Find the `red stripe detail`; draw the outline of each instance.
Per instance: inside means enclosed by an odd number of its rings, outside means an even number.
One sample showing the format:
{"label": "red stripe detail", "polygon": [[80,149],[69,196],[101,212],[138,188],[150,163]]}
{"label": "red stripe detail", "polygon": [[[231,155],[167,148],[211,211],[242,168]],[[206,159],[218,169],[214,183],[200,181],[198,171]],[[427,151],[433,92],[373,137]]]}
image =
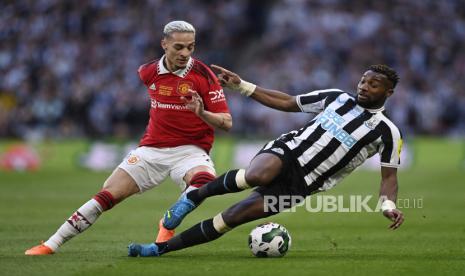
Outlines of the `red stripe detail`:
{"label": "red stripe detail", "polygon": [[195,179],[196,180],[191,180],[191,184],[193,182],[206,181],[210,181],[212,178],[204,176],[201,176]]}
{"label": "red stripe detail", "polygon": [[199,172],[193,176],[190,182],[190,184],[191,186],[199,188],[209,182],[213,181],[215,178],[216,177],[212,174],[208,172]]}
{"label": "red stripe detail", "polygon": [[98,194],[93,197],[93,199],[94,199],[100,204],[103,210],[107,210],[108,208],[108,204],[107,206],[106,200],[99,195]]}
{"label": "red stripe detail", "polygon": [[111,209],[111,208],[118,203],[116,201],[110,192],[106,190],[101,190],[100,192],[96,194],[93,198],[102,206],[103,211]]}
{"label": "red stripe detail", "polygon": [[194,178],[200,176],[215,177],[214,175],[208,172],[200,172],[196,174],[192,177]]}

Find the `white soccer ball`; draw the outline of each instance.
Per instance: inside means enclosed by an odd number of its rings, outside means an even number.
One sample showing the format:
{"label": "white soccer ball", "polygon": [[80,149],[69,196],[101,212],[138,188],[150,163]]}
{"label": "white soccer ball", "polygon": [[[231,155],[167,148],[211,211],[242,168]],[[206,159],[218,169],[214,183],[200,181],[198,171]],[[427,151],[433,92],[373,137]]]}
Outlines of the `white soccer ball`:
{"label": "white soccer ball", "polygon": [[281,257],[285,255],[291,246],[291,237],[289,233],[286,228],[281,225],[276,223],[269,222],[259,225],[253,229],[249,235],[248,243],[249,247],[253,254],[257,257]]}

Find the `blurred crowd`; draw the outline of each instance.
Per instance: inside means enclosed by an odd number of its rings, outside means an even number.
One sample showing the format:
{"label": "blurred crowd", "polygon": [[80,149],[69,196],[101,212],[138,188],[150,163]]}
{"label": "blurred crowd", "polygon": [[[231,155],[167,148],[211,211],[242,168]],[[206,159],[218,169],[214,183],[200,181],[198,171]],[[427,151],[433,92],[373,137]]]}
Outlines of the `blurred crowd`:
{"label": "blurred crowd", "polygon": [[[458,0],[358,1],[338,0],[306,1],[302,0],[272,1],[239,0],[235,1],[180,0],[176,1],[82,0],[78,1],[48,0],[18,0],[0,2],[0,137],[18,137],[24,139],[83,137],[99,138],[106,137],[139,138],[144,130],[148,117],[149,99],[136,73],[139,65],[161,56],[160,41],[163,27],[168,21],[180,19],[191,22],[197,29],[197,47],[194,55],[208,64],[220,64],[238,72],[243,78],[263,86],[296,94],[318,89],[336,87],[353,93],[361,75],[370,64],[385,63],[396,69],[401,79],[387,106],[388,114],[406,135],[419,134],[459,136],[465,135],[465,64],[465,2]],[[234,120],[233,133],[240,135],[269,137],[298,127],[310,117],[305,114],[288,114],[268,109],[227,90],[227,97]]]}

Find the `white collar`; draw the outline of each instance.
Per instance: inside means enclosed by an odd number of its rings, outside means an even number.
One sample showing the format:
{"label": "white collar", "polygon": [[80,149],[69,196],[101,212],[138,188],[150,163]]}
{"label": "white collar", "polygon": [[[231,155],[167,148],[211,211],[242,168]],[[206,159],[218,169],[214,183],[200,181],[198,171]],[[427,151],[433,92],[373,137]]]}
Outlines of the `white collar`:
{"label": "white collar", "polygon": [[385,110],[385,107],[383,106],[381,107],[376,109],[372,109],[366,108],[365,109],[371,113],[376,113],[381,112]]}
{"label": "white collar", "polygon": [[165,58],[165,55],[163,55],[160,59],[157,66],[157,73],[160,74],[158,75],[171,73],[183,78],[187,75],[193,66],[194,62],[194,60],[190,57],[188,62],[185,68],[176,70],[177,71],[171,72],[164,66],[163,62]]}

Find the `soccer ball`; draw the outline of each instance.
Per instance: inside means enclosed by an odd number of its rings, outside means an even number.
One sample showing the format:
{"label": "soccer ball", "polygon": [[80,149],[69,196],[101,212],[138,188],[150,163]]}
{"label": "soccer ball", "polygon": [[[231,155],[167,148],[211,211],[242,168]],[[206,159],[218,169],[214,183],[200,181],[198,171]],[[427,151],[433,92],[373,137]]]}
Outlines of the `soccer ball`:
{"label": "soccer ball", "polygon": [[291,237],[289,233],[286,228],[281,225],[276,223],[269,222],[259,225],[253,229],[249,235],[248,242],[249,247],[253,254],[257,257],[281,257],[285,255],[289,249],[291,245]]}

